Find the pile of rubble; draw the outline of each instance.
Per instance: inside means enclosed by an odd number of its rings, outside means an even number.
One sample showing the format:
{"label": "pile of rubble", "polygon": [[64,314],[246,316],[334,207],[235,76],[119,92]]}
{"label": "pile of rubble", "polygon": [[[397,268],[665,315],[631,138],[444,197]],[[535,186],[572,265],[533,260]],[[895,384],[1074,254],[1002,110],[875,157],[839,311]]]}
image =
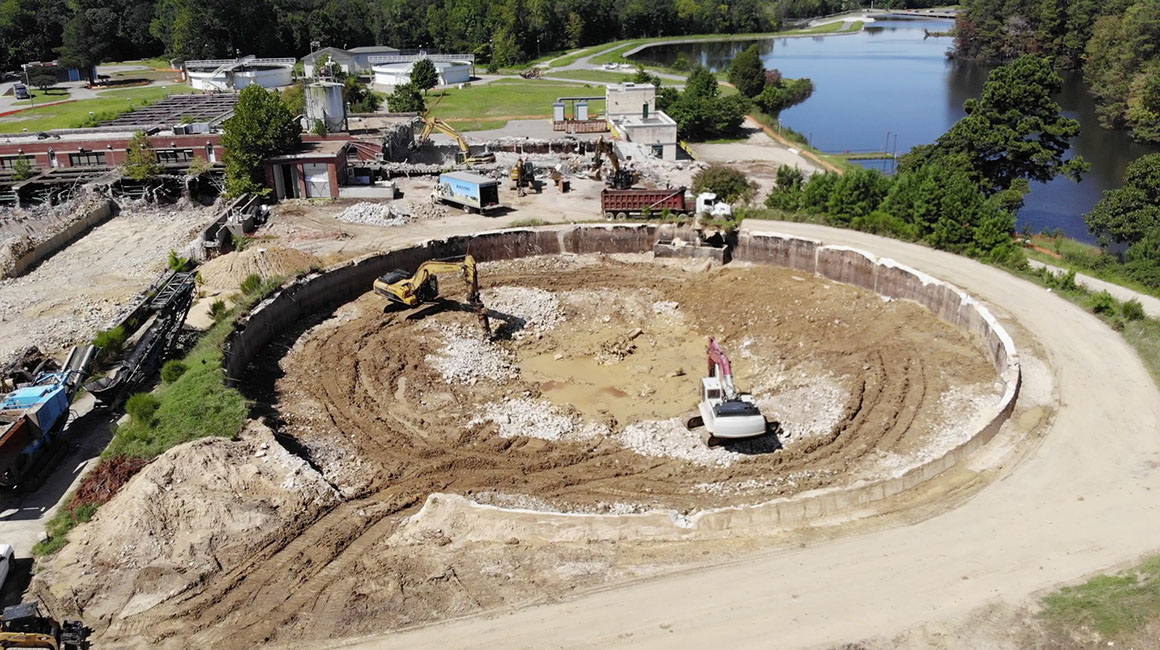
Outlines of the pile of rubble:
{"label": "pile of rubble", "polygon": [[382,226],[386,227],[401,226],[414,220],[410,216],[395,208],[393,203],[389,204],[371,203],[362,202],[352,205],[335,216],[337,220],[348,223]]}
{"label": "pile of rubble", "polygon": [[552,292],[537,288],[506,285],[482,290],[481,299],[490,311],[518,320],[518,326],[513,328],[513,338],[518,339],[531,334],[548,330],[565,318],[558,299]]}
{"label": "pile of rubble", "polygon": [[481,414],[468,424],[475,425],[491,422],[498,426],[500,437],[513,438],[522,436],[554,441],[589,438],[602,433],[607,435],[607,428],[594,422],[585,421],[575,415],[562,413],[559,409],[546,400],[535,400],[525,397],[506,399],[484,405]]}
{"label": "pile of rubble", "polygon": [[504,381],[516,378],[519,372],[513,366],[510,353],[491,342],[481,338],[478,330],[444,325],[431,325],[444,336],[444,345],[438,353],[426,356],[426,361],[440,373],[445,382],[474,384],[481,379],[489,379],[495,381]]}
{"label": "pile of rubble", "polygon": [[724,447],[708,447],[695,435],[685,428],[679,419],[671,418],[667,420],[637,422],[626,427],[616,436],[619,442],[626,447],[645,456],[674,458],[706,466],[728,467],[746,456]]}

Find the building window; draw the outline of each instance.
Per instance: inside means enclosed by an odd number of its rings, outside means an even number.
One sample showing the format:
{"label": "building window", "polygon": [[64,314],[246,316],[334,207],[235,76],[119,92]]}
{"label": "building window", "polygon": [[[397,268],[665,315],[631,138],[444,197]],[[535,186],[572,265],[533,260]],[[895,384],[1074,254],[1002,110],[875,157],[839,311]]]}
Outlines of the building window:
{"label": "building window", "polygon": [[175,164],[188,163],[193,161],[194,157],[192,149],[158,149],[156,152],[158,162],[164,164]]}
{"label": "building window", "polygon": [[70,166],[102,166],[106,164],[106,157],[104,152],[85,152],[81,153],[73,153],[69,155]]}
{"label": "building window", "polygon": [[30,165],[35,166],[35,162],[34,158],[30,156],[13,155],[11,156],[0,156],[0,169],[14,169],[19,159],[25,158]]}

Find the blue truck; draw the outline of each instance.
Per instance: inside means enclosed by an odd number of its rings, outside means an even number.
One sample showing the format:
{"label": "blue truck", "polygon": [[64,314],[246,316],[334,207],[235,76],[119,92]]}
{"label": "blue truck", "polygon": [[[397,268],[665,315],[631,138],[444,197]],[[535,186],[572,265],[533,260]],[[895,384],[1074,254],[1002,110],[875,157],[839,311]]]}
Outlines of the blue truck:
{"label": "blue truck", "polygon": [[499,180],[468,172],[449,172],[441,174],[432,195],[432,203],[448,203],[460,206],[467,212],[474,211],[484,214],[501,207],[499,200]]}
{"label": "blue truck", "polygon": [[72,400],[88,371],[95,354],[95,348],[91,345],[75,347],[61,371],[43,373],[29,385],[19,387],[7,394],[0,403],[0,487],[17,487],[34,472],[43,467],[50,456],[67,421]]}

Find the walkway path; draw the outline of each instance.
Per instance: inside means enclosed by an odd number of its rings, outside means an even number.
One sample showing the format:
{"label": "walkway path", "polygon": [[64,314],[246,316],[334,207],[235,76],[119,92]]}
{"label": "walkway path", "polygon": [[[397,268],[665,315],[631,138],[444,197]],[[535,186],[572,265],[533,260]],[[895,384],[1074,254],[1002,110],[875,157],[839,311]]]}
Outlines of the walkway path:
{"label": "walkway path", "polygon": [[[355,643],[351,647],[429,648],[554,647],[796,647],[834,644],[891,635],[932,622],[959,619],[979,609],[1028,602],[1037,592],[1131,561],[1156,549],[1160,519],[1160,394],[1133,349],[1099,319],[1040,287],[992,267],[948,253],[861,233],[805,224],[746,221],[747,229],[786,232],[871,250],[946,279],[983,298],[1015,332],[1017,344],[1038,357],[1025,363],[1022,404],[1049,403],[1057,410],[1041,432],[1039,447],[957,508],[932,518],[758,555],[735,564],[700,569],[583,595],[571,600],[487,616],[476,616]],[[994,441],[962,472],[996,456]]]}
{"label": "walkway path", "polygon": [[[1077,272],[1075,280],[1077,284],[1093,292],[1106,291],[1121,301],[1138,300],[1143,307],[1146,314],[1153,318],[1160,318],[1160,300],[1153,296],[1146,294],[1084,274]],[[1035,260],[1029,260],[1029,265],[1034,268],[1047,268],[1057,275],[1066,274],[1068,270]]]}

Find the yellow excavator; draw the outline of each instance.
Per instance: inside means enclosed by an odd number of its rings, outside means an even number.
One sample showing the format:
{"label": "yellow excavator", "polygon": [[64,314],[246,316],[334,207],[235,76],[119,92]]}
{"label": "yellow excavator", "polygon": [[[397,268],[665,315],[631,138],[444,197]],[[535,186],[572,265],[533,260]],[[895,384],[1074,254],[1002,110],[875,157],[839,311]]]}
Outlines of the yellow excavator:
{"label": "yellow excavator", "polygon": [[51,618],[41,614],[38,603],[34,601],[5,608],[0,621],[0,648],[38,648],[44,650],[83,650],[89,647],[89,629],[78,621],[65,620],[62,624]]}
{"label": "yellow excavator", "polygon": [[430,115],[426,115],[422,118],[423,128],[414,145],[416,149],[429,139],[433,132],[438,131],[454,139],[460,150],[457,155],[457,163],[466,165],[494,163],[496,159],[494,153],[488,152],[473,156],[470,151],[470,147],[463,135],[441,119]]}
{"label": "yellow excavator", "polygon": [[612,167],[612,171],[605,180],[607,186],[613,189],[631,189],[637,179],[634,170],[621,168],[619,157],[612,142],[601,137],[596,143],[594,149],[594,157],[592,162],[596,177],[598,180],[602,163],[602,157],[607,157]]}
{"label": "yellow excavator", "polygon": [[438,273],[460,272],[467,286],[466,303],[478,316],[485,338],[492,337],[487,311],[479,295],[478,277],[476,263],[471,254],[463,257],[424,261],[413,274],[400,270],[396,270],[379,277],[373,284],[373,289],[376,294],[386,297],[393,305],[406,309],[405,318],[410,319],[419,318],[432,311],[446,306],[446,302],[440,300],[437,276]]}

